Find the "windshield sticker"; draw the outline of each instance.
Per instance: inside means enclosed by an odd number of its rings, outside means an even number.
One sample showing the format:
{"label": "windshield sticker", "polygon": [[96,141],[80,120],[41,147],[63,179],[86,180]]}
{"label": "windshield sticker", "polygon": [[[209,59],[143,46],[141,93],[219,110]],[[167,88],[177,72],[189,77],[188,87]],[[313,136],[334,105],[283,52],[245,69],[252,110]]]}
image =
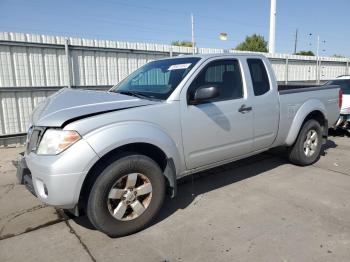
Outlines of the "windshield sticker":
{"label": "windshield sticker", "polygon": [[186,69],[191,66],[191,63],[187,63],[185,64],[180,64],[172,65],[167,69],[169,70],[173,70]]}

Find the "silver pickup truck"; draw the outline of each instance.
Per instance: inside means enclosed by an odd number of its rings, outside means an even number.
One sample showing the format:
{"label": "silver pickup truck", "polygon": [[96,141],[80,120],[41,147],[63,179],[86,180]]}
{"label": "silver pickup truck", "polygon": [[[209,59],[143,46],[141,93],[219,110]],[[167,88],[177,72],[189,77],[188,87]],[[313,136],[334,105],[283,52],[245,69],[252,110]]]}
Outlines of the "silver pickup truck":
{"label": "silver pickup truck", "polygon": [[77,215],[84,212],[95,227],[113,237],[126,235],[145,228],[160,210],[167,192],[174,198],[177,190],[177,180],[181,177],[250,156],[278,146],[286,146],[290,162],[301,166],[313,164],[319,157],[322,143],[327,139],[328,127],[333,125],[339,118],[339,88],[335,86],[303,87],[278,86],[269,61],[263,55],[249,54],[216,54],[184,56],[153,61],[141,67],[107,92],[81,90],[64,88],[50,97],[36,108],[32,115],[25,153],[20,157],[17,172],[18,179],[35,195],[46,204],[70,210]]}

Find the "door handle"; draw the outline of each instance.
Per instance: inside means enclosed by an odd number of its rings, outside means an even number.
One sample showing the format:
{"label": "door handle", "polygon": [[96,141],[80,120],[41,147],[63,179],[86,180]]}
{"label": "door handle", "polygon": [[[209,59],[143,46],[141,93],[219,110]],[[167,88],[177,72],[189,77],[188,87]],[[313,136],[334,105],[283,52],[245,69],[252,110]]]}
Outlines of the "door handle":
{"label": "door handle", "polygon": [[238,113],[239,112],[243,114],[252,110],[252,107],[248,107],[244,104],[238,109]]}

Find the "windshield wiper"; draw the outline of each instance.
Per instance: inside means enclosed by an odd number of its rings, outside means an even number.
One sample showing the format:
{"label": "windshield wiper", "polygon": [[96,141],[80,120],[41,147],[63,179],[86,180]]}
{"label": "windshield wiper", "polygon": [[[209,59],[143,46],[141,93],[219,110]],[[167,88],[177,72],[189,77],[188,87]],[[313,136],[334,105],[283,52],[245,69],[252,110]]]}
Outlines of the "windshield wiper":
{"label": "windshield wiper", "polygon": [[122,94],[124,95],[133,96],[139,98],[145,98],[149,99],[149,97],[139,93],[131,91],[117,91],[116,93]]}
{"label": "windshield wiper", "polygon": [[142,99],[147,99],[153,101],[160,101],[161,99],[156,98],[152,96],[148,96],[137,92],[131,91],[126,91],[120,90],[122,91],[111,91],[113,92],[125,95],[132,96]]}

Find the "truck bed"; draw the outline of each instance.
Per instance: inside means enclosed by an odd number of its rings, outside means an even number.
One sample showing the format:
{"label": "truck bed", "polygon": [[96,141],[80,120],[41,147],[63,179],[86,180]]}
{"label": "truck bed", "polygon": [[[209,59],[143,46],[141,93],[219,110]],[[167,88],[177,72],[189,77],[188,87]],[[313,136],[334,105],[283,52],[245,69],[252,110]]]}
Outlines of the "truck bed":
{"label": "truck bed", "polygon": [[338,86],[330,85],[307,85],[303,84],[305,85],[278,85],[278,91],[280,95],[293,93],[306,92],[312,91],[323,90],[329,89],[338,88]]}
{"label": "truck bed", "polygon": [[297,113],[302,106],[309,106],[306,104],[311,103],[313,107],[317,108],[321,111],[323,107],[326,114],[326,117],[329,122],[328,124],[331,128],[337,120],[339,115],[338,98],[338,92],[333,91],[339,87],[334,85],[312,86],[301,85],[299,86],[289,86],[283,85],[279,86],[280,118],[278,136],[275,141],[275,145],[279,145],[284,143],[282,142],[287,140],[286,139]]}

